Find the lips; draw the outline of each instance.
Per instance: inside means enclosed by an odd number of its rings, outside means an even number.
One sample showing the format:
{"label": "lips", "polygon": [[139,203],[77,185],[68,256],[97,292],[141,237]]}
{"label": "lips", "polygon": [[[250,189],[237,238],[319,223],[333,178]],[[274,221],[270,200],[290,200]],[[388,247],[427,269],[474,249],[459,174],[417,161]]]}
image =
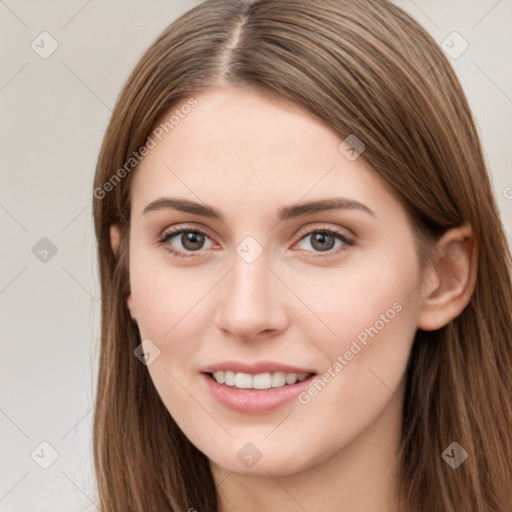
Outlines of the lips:
{"label": "lips", "polygon": [[301,382],[313,374],[314,372],[309,369],[296,366],[286,365],[276,362],[264,361],[250,364],[236,361],[227,361],[203,368],[202,372],[211,375],[216,382],[224,385],[241,389],[265,389],[276,388]]}
{"label": "lips", "polygon": [[310,385],[313,378],[316,373],[309,368],[294,366],[273,362],[260,362],[251,364],[234,361],[227,361],[205,367],[201,369],[203,379],[209,391],[217,401],[227,408],[240,412],[256,414],[269,412],[289,402]]}
{"label": "lips", "polygon": [[213,373],[217,371],[228,371],[252,374],[253,375],[269,372],[269,373],[278,372],[301,374],[307,373],[305,374],[315,373],[315,370],[310,368],[295,366],[269,361],[262,361],[254,363],[246,363],[238,361],[227,361],[205,366],[199,370],[203,373]]}

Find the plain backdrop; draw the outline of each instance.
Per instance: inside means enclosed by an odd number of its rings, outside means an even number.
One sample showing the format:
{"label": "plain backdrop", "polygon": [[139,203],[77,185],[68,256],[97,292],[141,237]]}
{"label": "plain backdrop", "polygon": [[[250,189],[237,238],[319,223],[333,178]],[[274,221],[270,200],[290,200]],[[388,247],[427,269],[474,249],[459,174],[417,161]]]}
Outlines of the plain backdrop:
{"label": "plain backdrop", "polygon": [[[91,458],[91,436],[99,327],[99,299],[91,209],[92,179],[101,141],[118,93],[138,58],[159,33],[179,15],[196,5],[198,1],[74,0],[43,2],[32,0],[0,0],[0,140],[1,146],[0,227],[0,333],[2,345],[0,360],[1,389],[0,402],[0,510],[29,512],[97,510]],[[420,22],[443,48],[448,44],[454,54],[469,46],[459,57],[449,57],[462,83],[478,123],[503,221],[510,239],[512,232],[512,175],[510,171],[512,120],[512,0],[401,0],[396,2]]]}

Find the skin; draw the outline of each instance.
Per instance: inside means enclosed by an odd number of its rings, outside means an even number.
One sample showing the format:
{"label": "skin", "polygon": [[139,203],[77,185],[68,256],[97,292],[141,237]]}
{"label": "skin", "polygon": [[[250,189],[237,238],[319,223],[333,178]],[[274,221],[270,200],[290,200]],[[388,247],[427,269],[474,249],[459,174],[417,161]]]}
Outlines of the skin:
{"label": "skin", "polygon": [[[129,248],[131,292],[126,303],[143,339],[150,339],[161,352],[148,369],[158,392],[171,415],[193,444],[210,458],[222,512],[241,510],[317,511],[326,510],[367,511],[392,511],[406,365],[416,329],[433,330],[443,326],[463,311],[473,291],[476,267],[474,241],[469,226],[450,230],[439,241],[440,250],[458,254],[456,258],[442,258],[437,270],[419,268],[413,229],[398,197],[362,157],[350,162],[338,148],[342,139],[298,106],[252,92],[220,87],[197,96],[198,106],[152,149],[137,169],[131,189],[132,204]],[[294,400],[269,414],[246,414],[225,408],[213,398],[198,375],[202,366],[227,360],[257,361],[268,360],[312,368],[320,375],[347,351],[357,335],[398,302],[402,308],[307,405]],[[277,222],[279,207],[336,196],[357,200],[375,212],[375,216],[359,210],[330,210]],[[170,195],[209,204],[223,213],[224,221],[164,208],[142,214],[145,207],[156,199]],[[171,226],[202,229],[207,235],[200,251],[187,250],[180,234],[162,244],[159,240]],[[356,240],[352,247],[337,241],[332,249],[320,251],[310,235],[302,234],[310,228],[335,230]],[[236,247],[249,235],[258,241],[264,252],[250,264],[237,254]],[[252,468],[245,467],[236,454],[248,441],[254,444],[263,456]],[[112,250],[119,248],[119,229],[111,227]],[[168,246],[193,256],[181,258],[168,253]],[[199,511],[202,504],[190,504]]]}

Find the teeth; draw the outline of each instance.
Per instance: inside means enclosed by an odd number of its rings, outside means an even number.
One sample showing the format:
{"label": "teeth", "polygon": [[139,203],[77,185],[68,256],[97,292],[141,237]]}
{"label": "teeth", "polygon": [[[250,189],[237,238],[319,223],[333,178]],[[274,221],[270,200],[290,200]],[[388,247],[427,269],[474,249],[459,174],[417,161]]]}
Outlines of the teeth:
{"label": "teeth", "polygon": [[253,379],[252,375],[244,373],[237,372],[235,376],[235,387],[243,389],[249,389],[253,387]]}
{"label": "teeth", "polygon": [[224,373],[224,383],[229,386],[235,386],[235,373],[230,371],[225,371],[227,372],[216,372],[219,374]]}
{"label": "teeth", "polygon": [[297,381],[297,374],[293,373],[291,373],[286,375],[286,383],[289,385],[295,384]]}
{"label": "teeth", "polygon": [[286,385],[292,385],[298,382],[304,381],[310,374],[306,373],[301,374],[278,372],[270,373],[268,372],[254,375],[240,372],[224,371],[217,371],[212,374],[215,381],[221,384],[242,389],[257,389],[261,390],[266,389],[282,387]]}
{"label": "teeth", "polygon": [[274,387],[281,387],[285,385],[286,381],[286,374],[283,372],[276,372],[272,375],[271,386]]}
{"label": "teeth", "polygon": [[255,389],[267,389],[271,388],[272,381],[272,377],[270,373],[264,373],[262,374],[258,374],[253,376],[252,379],[252,387]]}

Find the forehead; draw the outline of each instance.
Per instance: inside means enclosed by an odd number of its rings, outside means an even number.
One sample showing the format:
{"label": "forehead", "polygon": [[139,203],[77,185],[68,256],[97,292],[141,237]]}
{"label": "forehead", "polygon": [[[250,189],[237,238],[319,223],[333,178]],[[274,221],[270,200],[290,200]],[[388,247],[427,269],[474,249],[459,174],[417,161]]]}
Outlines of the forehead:
{"label": "forehead", "polygon": [[[387,185],[371,168],[362,157],[352,162],[338,149],[342,139],[328,127],[309,115],[305,108],[278,98],[236,89],[215,89],[194,97],[196,104],[192,109],[184,109],[177,123],[161,131],[161,138],[138,166],[132,189],[132,207],[139,210],[159,195],[171,193],[196,199],[204,198],[220,206],[229,197],[258,207],[275,201],[289,203],[303,198],[307,199],[336,195],[350,194],[353,199],[370,201],[376,206],[383,200],[382,192],[392,192]],[[176,105],[160,119],[160,123],[165,123],[181,106]]]}
{"label": "forehead", "polygon": [[[301,157],[319,141],[324,147],[330,141],[336,143],[338,137],[326,126],[312,118],[304,108],[283,98],[232,88],[210,90],[194,98],[198,104],[172,128],[172,140],[168,141],[171,146],[178,145],[192,156],[215,155],[223,161],[228,158],[247,160],[256,158],[262,161],[269,152],[273,160]],[[172,111],[181,110],[177,105]],[[169,117],[168,113],[162,120]],[[196,153],[201,148],[200,154]]]}

